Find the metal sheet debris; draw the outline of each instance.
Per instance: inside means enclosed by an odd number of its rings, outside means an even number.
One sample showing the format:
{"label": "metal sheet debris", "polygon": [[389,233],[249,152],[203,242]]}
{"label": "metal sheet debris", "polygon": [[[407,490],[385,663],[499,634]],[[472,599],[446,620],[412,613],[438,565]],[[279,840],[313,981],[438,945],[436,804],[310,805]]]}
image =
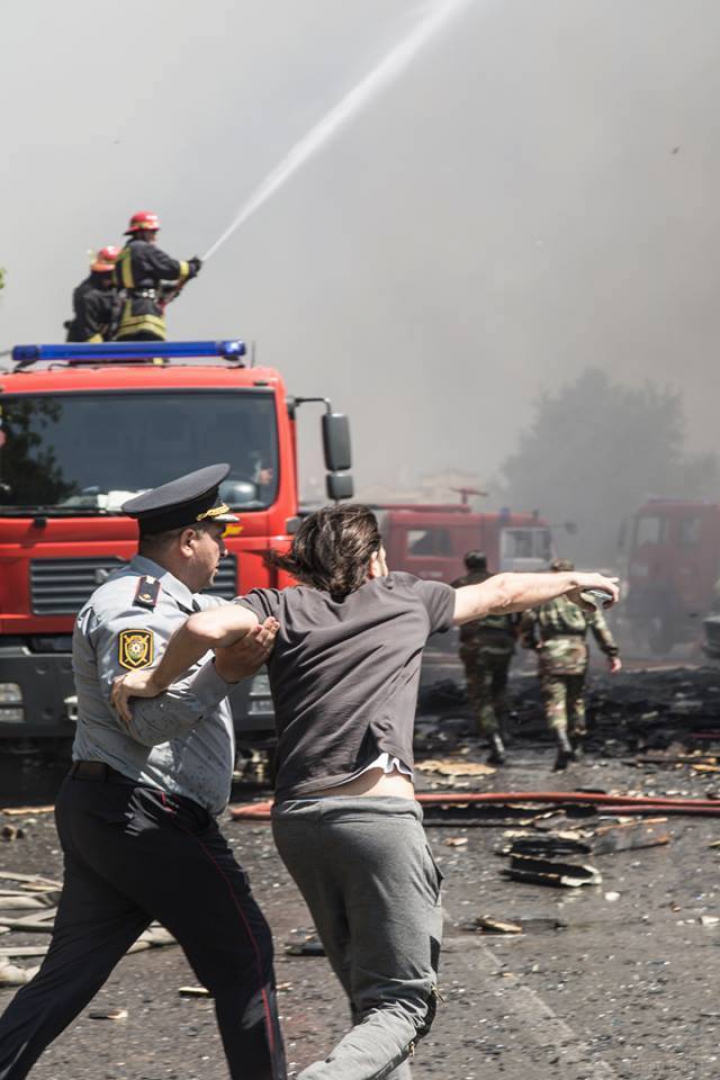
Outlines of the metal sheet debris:
{"label": "metal sheet debris", "polygon": [[602,883],[602,877],[599,871],[590,865],[566,863],[558,860],[545,859],[537,856],[516,854],[511,856],[510,868],[502,870],[502,875],[512,880],[552,887],[577,888],[586,885],[598,885]]}

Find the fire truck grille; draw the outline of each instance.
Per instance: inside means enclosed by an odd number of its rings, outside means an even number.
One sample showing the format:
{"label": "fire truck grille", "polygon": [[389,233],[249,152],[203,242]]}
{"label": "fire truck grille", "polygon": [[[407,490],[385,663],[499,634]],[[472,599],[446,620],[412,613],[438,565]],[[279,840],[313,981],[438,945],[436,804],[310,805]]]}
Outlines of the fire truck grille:
{"label": "fire truck grille", "polygon": [[221,597],[231,601],[238,593],[237,570],[237,559],[235,555],[227,554],[220,562],[214,583],[208,588],[202,591],[206,594]]}
{"label": "fire truck grille", "polygon": [[[94,559],[54,559],[32,560],[30,566],[30,579],[32,610],[35,615],[54,616],[75,615],[98,587],[116,570],[125,563],[120,558],[106,557]],[[228,555],[222,560],[214,584],[205,592],[231,600],[237,593],[237,561],[235,556]]]}

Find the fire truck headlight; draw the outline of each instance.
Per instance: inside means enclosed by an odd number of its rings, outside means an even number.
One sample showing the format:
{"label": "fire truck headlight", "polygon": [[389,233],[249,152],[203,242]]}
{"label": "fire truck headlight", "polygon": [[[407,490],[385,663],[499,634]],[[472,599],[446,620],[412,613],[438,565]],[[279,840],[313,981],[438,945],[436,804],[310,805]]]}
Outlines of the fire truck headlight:
{"label": "fire truck headlight", "polygon": [[9,723],[16,723],[24,721],[24,709],[22,708],[23,698],[22,690],[19,684],[13,683],[0,683],[0,723],[4,722]]}

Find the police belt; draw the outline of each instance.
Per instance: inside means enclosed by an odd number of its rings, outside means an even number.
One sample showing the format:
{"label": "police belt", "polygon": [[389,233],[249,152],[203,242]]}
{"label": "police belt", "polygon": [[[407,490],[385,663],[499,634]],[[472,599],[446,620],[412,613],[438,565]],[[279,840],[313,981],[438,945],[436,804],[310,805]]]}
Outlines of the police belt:
{"label": "police belt", "polygon": [[134,784],[135,781],[107,764],[99,761],[77,761],[72,764],[69,774],[73,778],[83,780],[90,780],[106,782],[112,780],[119,780],[128,784]]}
{"label": "police belt", "polygon": [[144,289],[129,289],[125,291],[129,299],[149,299],[155,301],[158,297],[158,291],[153,288],[148,288]]}

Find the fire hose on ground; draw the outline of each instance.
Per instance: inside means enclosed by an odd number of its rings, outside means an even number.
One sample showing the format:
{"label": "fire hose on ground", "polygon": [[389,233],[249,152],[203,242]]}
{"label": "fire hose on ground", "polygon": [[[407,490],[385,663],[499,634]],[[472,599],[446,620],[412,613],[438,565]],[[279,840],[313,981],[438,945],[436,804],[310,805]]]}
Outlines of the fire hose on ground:
{"label": "fire hose on ground", "polygon": [[[606,813],[624,816],[648,814],[703,816],[720,816],[720,799],[709,799],[627,795],[620,793],[612,794],[580,791],[562,792],[546,792],[524,791],[478,793],[450,791],[442,793],[417,793],[416,798],[421,805],[428,806],[466,807],[509,806],[526,805],[532,803],[541,806],[560,806],[577,805],[593,807]],[[272,804],[270,800],[244,804],[230,807],[230,815],[234,820],[265,821],[270,820]]]}

